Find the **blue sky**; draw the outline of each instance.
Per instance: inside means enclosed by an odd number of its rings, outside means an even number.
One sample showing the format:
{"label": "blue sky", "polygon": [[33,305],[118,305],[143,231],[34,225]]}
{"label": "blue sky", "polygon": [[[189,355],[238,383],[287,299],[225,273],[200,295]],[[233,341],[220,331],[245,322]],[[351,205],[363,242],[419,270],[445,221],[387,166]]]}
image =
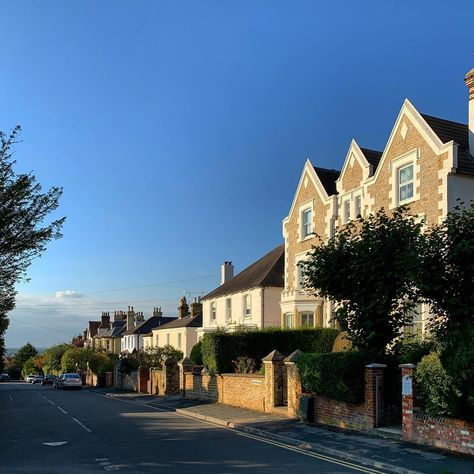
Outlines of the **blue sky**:
{"label": "blue sky", "polygon": [[31,282],[19,286],[18,307],[11,315],[11,324],[6,336],[7,347],[19,346],[28,340],[40,347],[62,341],[83,330],[88,319],[98,319],[102,310],[124,309],[129,304],[147,313],[160,304],[168,315],[173,315],[184,290],[197,294],[217,287],[219,266],[225,259],[234,261],[237,272],[282,242],[281,223],[289,209],[304,162],[308,157],[319,166],[340,168],[352,137],[365,147],[382,149],[405,96],[422,112],[462,122],[467,122],[467,93],[462,77],[474,64],[474,4],[470,1],[447,2],[423,1],[335,1],[331,2],[297,1],[79,1],[35,1],[7,2],[2,5],[0,88],[0,129],[7,130],[19,122],[23,128],[23,142],[16,147],[18,170],[33,171],[44,186],[61,185],[65,190],[58,216],[67,215],[63,240],[52,243],[46,254],[30,268]]}

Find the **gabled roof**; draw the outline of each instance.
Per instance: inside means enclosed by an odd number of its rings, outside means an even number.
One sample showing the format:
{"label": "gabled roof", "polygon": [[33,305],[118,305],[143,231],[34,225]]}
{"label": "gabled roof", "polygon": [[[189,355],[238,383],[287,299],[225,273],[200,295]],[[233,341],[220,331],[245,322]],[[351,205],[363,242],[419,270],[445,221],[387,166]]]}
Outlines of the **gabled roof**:
{"label": "gabled roof", "polygon": [[340,171],[332,169],[329,169],[318,167],[313,166],[315,171],[319,178],[328,195],[329,196],[337,194],[336,185],[336,181],[340,175]]}
{"label": "gabled roof", "polygon": [[178,318],[171,317],[153,316],[147,320],[143,322],[137,326],[130,329],[126,331],[122,334],[123,336],[127,335],[138,334],[147,334],[153,329],[171,322]]}
{"label": "gabled roof", "polygon": [[469,151],[469,129],[468,125],[424,114],[420,114],[423,118],[443,143],[447,143],[453,141],[459,145],[458,152],[458,164],[457,171],[463,173],[474,174],[474,159]]}
{"label": "gabled roof", "polygon": [[373,166],[374,173],[379,163],[383,153],[379,151],[369,149],[365,148],[360,148],[362,152],[367,160],[369,164]]}
{"label": "gabled roof", "polygon": [[263,287],[284,287],[284,243],[274,249],[263,257],[220,286],[203,297],[202,300],[210,299],[230,294],[241,292],[252,288]]}
{"label": "gabled roof", "polygon": [[101,321],[89,321],[88,327],[89,333],[91,338],[97,334],[100,324],[101,326]]}
{"label": "gabled roof", "polygon": [[118,321],[117,320],[112,322],[111,327],[112,328],[107,329],[104,331],[99,331],[96,337],[121,337],[123,332],[126,328],[126,320]]}
{"label": "gabled roof", "polygon": [[176,328],[195,327],[202,327],[202,313],[197,313],[199,314],[193,316],[189,315],[181,318],[170,318],[172,321],[155,328],[153,329],[157,330],[163,330]]}

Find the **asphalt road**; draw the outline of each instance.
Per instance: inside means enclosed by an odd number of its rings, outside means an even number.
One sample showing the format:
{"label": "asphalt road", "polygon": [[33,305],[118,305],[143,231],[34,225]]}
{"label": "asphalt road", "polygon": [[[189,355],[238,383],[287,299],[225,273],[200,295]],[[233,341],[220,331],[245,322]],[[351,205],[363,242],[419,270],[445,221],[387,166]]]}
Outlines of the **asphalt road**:
{"label": "asphalt road", "polygon": [[288,446],[279,446],[270,441],[249,436],[182,416],[173,412],[155,410],[151,408],[108,398],[88,390],[72,391],[59,391],[47,386],[13,383],[0,383],[0,473],[66,473],[120,471],[131,473],[151,472],[168,473],[202,472],[207,473],[261,472],[268,473],[344,473],[363,472],[373,474],[381,471],[333,459],[323,460],[309,453],[305,454]]}

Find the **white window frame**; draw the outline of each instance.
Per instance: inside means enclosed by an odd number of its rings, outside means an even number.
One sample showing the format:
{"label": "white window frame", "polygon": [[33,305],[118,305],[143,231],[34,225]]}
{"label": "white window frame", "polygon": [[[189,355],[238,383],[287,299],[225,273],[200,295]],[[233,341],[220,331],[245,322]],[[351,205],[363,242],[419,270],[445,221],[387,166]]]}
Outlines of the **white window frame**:
{"label": "white window frame", "polygon": [[[313,208],[309,207],[301,211],[301,232],[302,240],[304,240],[312,236],[313,230],[313,214],[312,209]],[[305,219],[309,216],[309,221],[305,223]]]}
{"label": "white window frame", "polygon": [[[413,163],[410,163],[405,165],[398,168],[397,170],[398,202],[400,205],[407,202],[411,202],[414,196],[415,191],[414,186],[414,179],[415,171]],[[401,178],[401,174],[403,170],[407,170],[407,169],[411,168],[412,175],[411,179],[406,180],[402,184]],[[403,199],[401,198],[402,188],[410,185],[411,183],[412,188],[411,195]]]}
{"label": "white window frame", "polygon": [[[314,312],[302,312],[300,316],[301,318],[301,327],[314,327],[315,325],[315,317]],[[306,317],[310,317],[312,321],[312,324],[303,324],[303,319],[304,315]]]}
{"label": "white window frame", "polygon": [[[389,179],[391,204],[389,209],[393,209],[401,205],[412,203],[420,199],[420,195],[418,191],[420,186],[420,167],[419,162],[420,154],[420,150],[417,148],[393,160],[389,164],[389,170],[391,174]],[[399,176],[400,170],[413,164],[413,196],[402,201],[399,200],[400,187]]]}
{"label": "white window frame", "polygon": [[[300,242],[314,237],[314,208],[313,201],[311,200],[300,205],[298,209],[298,241]],[[310,224],[309,222],[310,227],[310,231],[307,235],[304,231],[304,227],[303,219],[304,213],[309,211],[311,215]]]}
{"label": "white window frame", "polygon": [[225,304],[226,306],[226,321],[232,321],[232,298],[226,298]]}
{"label": "white window frame", "polygon": [[217,303],[216,301],[212,301],[210,304],[210,324],[216,324],[217,318]]}
{"label": "white window frame", "polygon": [[[284,328],[289,328],[287,329],[293,328],[294,324],[294,313],[290,312],[288,312],[283,315],[283,322]],[[288,323],[289,320],[289,325]]]}
{"label": "white window frame", "polygon": [[[362,206],[363,208],[362,199],[362,195],[360,194],[356,194],[353,200],[354,202],[354,214],[353,212],[354,218],[358,218],[358,216],[363,217],[363,211]],[[360,208],[358,209],[357,203],[360,202]]]}
{"label": "white window frame", "polygon": [[346,224],[351,220],[351,201],[350,199],[346,199],[344,200],[343,201],[342,207],[343,215],[343,223]]}
{"label": "white window frame", "polygon": [[251,294],[247,293],[243,295],[243,315],[244,319],[251,319],[252,317],[252,301]]}
{"label": "white window frame", "polygon": [[178,339],[177,346],[178,344],[178,349],[181,349],[182,345],[182,334],[180,333],[178,333]]}

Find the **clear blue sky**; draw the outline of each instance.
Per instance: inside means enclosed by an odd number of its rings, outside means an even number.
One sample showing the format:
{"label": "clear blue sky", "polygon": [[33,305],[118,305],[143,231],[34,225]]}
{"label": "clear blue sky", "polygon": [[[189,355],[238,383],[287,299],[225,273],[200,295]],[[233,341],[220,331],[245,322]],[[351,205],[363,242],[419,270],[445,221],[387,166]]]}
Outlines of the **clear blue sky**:
{"label": "clear blue sky", "polygon": [[[65,188],[59,215],[67,215],[63,240],[51,244],[46,254],[30,268],[31,283],[19,285],[19,302],[6,337],[7,346],[14,347],[29,341],[40,346],[62,341],[83,330],[88,319],[98,319],[102,310],[123,309],[129,304],[148,313],[153,306],[162,305],[168,315],[176,314],[177,301],[184,291],[205,292],[217,286],[219,265],[225,260],[232,260],[239,271],[282,241],[281,224],[289,209],[304,162],[309,157],[316,165],[340,168],[353,136],[364,147],[382,149],[405,96],[422,112],[467,122],[467,92],[462,77],[474,64],[474,2],[470,1],[334,1],[330,2],[280,1],[40,1],[3,2],[1,10],[0,129],[7,130],[19,122],[23,128],[23,141],[16,149],[19,170],[33,170],[44,186],[60,185]],[[194,278],[202,279],[110,292],[104,291]],[[78,292],[77,297],[55,297],[57,290]]]}

